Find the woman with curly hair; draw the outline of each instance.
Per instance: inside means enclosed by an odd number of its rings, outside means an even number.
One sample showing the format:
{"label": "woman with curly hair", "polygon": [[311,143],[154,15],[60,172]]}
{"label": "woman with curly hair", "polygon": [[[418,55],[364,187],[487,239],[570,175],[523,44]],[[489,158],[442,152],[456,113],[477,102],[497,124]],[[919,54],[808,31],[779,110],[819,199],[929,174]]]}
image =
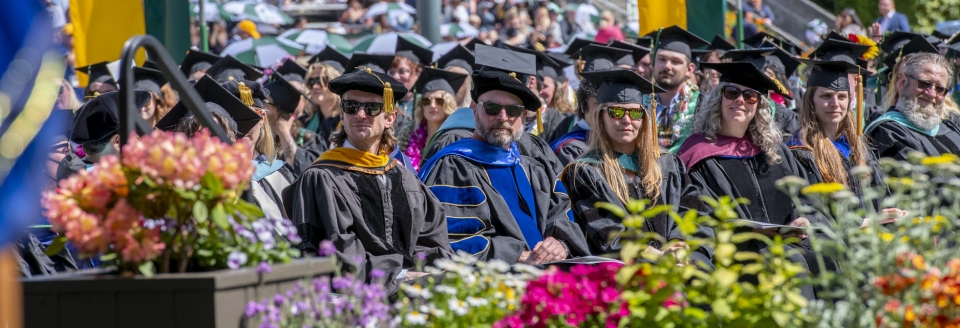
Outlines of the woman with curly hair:
{"label": "woman with curly hair", "polygon": [[[788,92],[782,85],[771,79],[749,62],[703,63],[704,67],[713,69],[721,73],[721,83],[707,94],[696,114],[693,127],[693,133],[680,148],[679,155],[688,170],[690,179],[702,194],[717,199],[723,196],[747,199],[736,207],[737,217],[747,220],[801,228],[809,226],[818,220],[803,217],[794,206],[791,196],[777,188],[777,181],[790,176],[805,177],[802,169],[787,147],[773,117],[771,103],[765,95],[772,91],[789,98]],[[802,230],[792,230],[783,236],[799,237],[804,240],[802,244],[788,244],[793,248],[801,251],[790,256],[791,261],[808,268],[817,261]],[[740,245],[741,250],[756,252],[767,252],[767,244],[753,239]],[[772,237],[779,234],[780,229],[766,229],[754,228],[755,232]],[[805,297],[812,299],[814,295],[812,288],[801,290]]]}

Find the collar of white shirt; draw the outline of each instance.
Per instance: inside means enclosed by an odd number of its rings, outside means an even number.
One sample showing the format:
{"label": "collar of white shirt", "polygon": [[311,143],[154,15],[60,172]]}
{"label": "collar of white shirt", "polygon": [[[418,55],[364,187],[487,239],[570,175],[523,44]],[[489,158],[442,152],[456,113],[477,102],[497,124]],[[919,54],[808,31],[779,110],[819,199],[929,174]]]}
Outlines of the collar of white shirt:
{"label": "collar of white shirt", "polygon": [[885,14],[885,18],[887,18],[888,19],[893,17],[896,12],[895,10],[891,10],[886,16]]}

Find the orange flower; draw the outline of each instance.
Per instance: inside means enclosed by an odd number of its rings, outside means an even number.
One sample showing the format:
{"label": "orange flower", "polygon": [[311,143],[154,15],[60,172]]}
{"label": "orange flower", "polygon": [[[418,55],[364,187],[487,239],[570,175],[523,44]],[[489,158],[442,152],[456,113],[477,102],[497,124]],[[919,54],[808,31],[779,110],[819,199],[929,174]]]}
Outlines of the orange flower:
{"label": "orange flower", "polygon": [[925,270],[926,268],[924,258],[920,255],[917,255],[913,256],[912,261],[913,266],[919,270]]}

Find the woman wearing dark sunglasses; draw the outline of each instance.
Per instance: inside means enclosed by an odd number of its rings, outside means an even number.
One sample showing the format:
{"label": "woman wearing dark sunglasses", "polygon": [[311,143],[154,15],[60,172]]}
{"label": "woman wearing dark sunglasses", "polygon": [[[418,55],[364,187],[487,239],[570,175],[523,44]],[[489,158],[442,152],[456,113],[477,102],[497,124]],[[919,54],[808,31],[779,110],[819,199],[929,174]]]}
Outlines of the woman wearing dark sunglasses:
{"label": "woman wearing dark sunglasses", "polygon": [[[647,199],[653,201],[650,206],[667,204],[683,214],[688,208],[698,209],[700,205],[696,189],[686,181],[682,163],[675,155],[660,151],[655,131],[656,120],[641,103],[641,96],[655,91],[652,83],[631,70],[583,72],[580,76],[597,86],[597,99],[600,104],[599,109],[589,113],[595,125],[589,132],[588,149],[583,155],[565,168],[561,180],[568,189],[576,222],[584,229],[591,253],[598,255],[618,252],[621,248],[620,235],[625,229],[620,217],[608,211],[596,208],[596,202],[608,202],[625,209],[631,199]],[[645,221],[643,231],[658,233],[663,239],[652,242],[645,251],[662,255],[687,246],[682,242],[667,244],[681,238],[672,219],[666,213]],[[709,265],[712,249],[702,248],[692,253],[692,260]],[[709,229],[701,229],[703,237],[713,236]],[[656,92],[663,92],[657,86]]]}
{"label": "woman wearing dark sunglasses", "polygon": [[415,128],[404,150],[404,154],[409,158],[413,170],[418,173],[422,157],[422,153],[427,143],[439,129],[448,116],[457,110],[455,95],[468,76],[464,74],[455,73],[446,70],[430,68],[424,68],[414,88],[422,93],[414,110]]}
{"label": "woman wearing dark sunglasses", "polygon": [[[766,99],[765,94],[772,91],[789,98],[789,93],[783,85],[765,75],[751,63],[743,62],[727,63],[703,63],[704,67],[716,70],[721,74],[721,83],[707,94],[696,115],[691,137],[687,139],[678,153],[687,167],[692,184],[704,195],[717,199],[721,197],[744,198],[749,201],[735,208],[739,218],[754,221],[799,227],[809,226],[812,222],[800,214],[794,206],[791,197],[776,187],[776,181],[789,176],[804,177],[804,173],[782,140],[782,136],[774,121],[771,109],[772,104]],[[787,244],[791,248],[804,250],[803,255],[795,253],[789,257],[791,261],[808,269],[808,263],[817,263],[815,255],[807,246],[800,244]],[[742,250],[754,252],[768,252],[767,244],[759,241],[749,241],[739,245]],[[800,291],[809,299],[815,298],[812,288],[807,287]],[[754,229],[758,233],[773,237],[778,231]],[[806,239],[805,235],[798,233],[785,235]]]}
{"label": "woman wearing dark sunglasses", "polygon": [[310,101],[306,102],[304,109],[304,115],[299,122],[302,127],[298,132],[298,141],[307,140],[302,135],[308,132],[317,134],[323,142],[328,142],[330,136],[336,129],[340,122],[340,97],[328,89],[328,82],[340,76],[341,72],[329,65],[321,63],[315,63],[309,66],[304,85],[304,92]]}

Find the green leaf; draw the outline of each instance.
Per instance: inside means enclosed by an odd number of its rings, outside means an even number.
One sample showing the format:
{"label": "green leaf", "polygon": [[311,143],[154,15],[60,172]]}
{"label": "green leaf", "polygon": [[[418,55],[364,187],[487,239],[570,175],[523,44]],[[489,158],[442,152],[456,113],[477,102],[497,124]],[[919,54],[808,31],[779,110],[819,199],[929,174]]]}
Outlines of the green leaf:
{"label": "green leaf", "polygon": [[207,206],[201,201],[195,201],[193,208],[193,214],[194,218],[198,223],[202,223],[207,221],[209,213]]}
{"label": "green leaf", "polygon": [[212,251],[208,249],[200,249],[196,251],[196,255],[200,257],[209,257],[213,255],[213,251]]}
{"label": "green leaf", "polygon": [[713,312],[720,318],[724,318],[728,317],[732,314],[731,309],[728,303],[723,299],[715,299],[711,304]]}
{"label": "green leaf", "polygon": [[59,235],[54,239],[50,245],[48,245],[44,251],[45,254],[49,256],[53,256],[59,253],[64,249],[67,239],[65,235]]}
{"label": "green leaf", "polygon": [[729,269],[723,268],[719,268],[714,272],[714,276],[716,277],[719,287],[723,288],[727,288],[737,281],[738,277],[737,273]]}
{"label": "green leaf", "polygon": [[142,274],[147,277],[151,277],[155,274],[153,262],[146,262],[141,264],[140,264],[138,268],[141,273]]}
{"label": "green leaf", "polygon": [[211,219],[220,227],[225,229],[229,229],[229,224],[223,204],[217,204],[214,208],[211,214]]}
{"label": "green leaf", "polygon": [[99,258],[101,262],[106,262],[115,260],[117,257],[117,253],[106,253],[108,254],[101,255]]}
{"label": "green leaf", "polygon": [[597,202],[595,205],[596,208],[606,210],[617,216],[622,218],[626,215],[626,211],[622,208],[613,204],[604,202]]}

